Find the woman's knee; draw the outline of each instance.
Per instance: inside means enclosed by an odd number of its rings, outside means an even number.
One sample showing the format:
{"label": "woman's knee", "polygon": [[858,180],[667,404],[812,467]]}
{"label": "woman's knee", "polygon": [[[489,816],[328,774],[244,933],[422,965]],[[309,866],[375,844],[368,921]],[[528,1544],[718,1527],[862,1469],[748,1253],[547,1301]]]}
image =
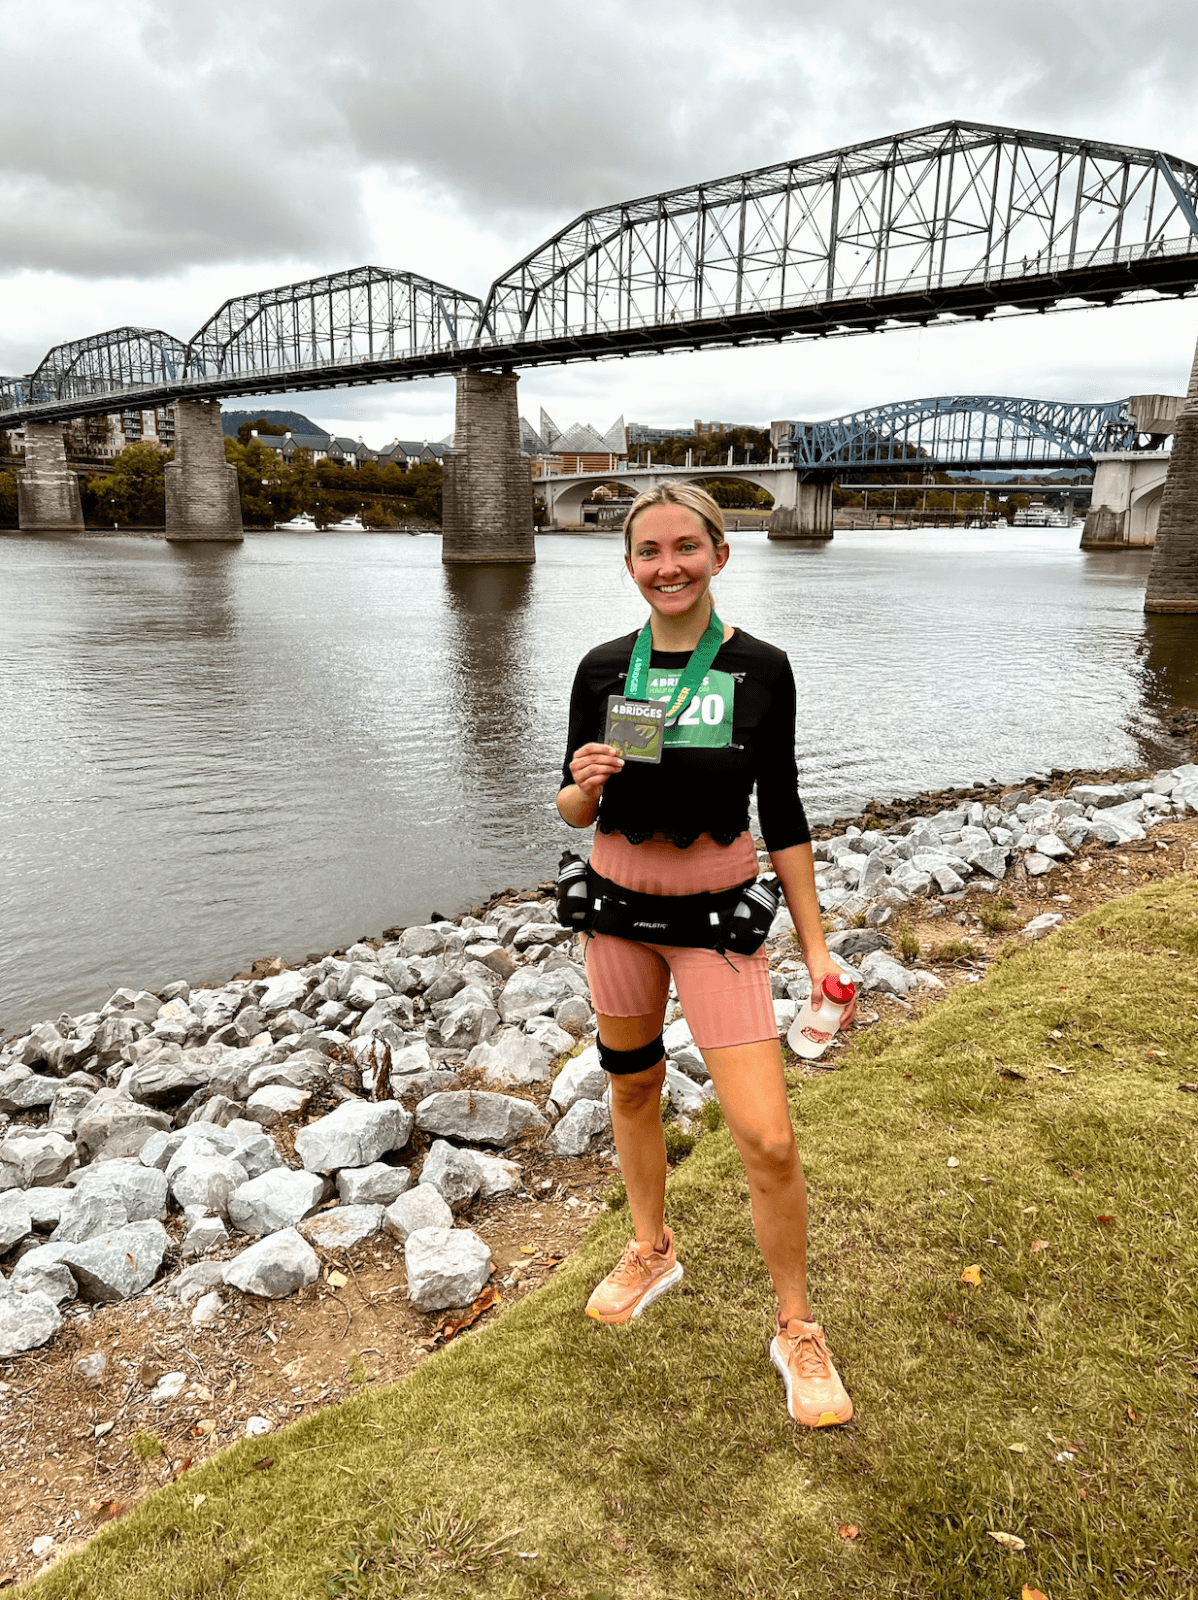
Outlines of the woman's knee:
{"label": "woman's knee", "polygon": [[633,1115],[659,1103],[662,1089],[665,1082],[665,1064],[664,1059],[656,1066],[641,1072],[629,1074],[609,1074],[613,1113]]}
{"label": "woman's knee", "polygon": [[792,1129],[782,1131],[755,1131],[741,1137],[738,1141],[746,1170],[750,1177],[768,1184],[777,1184],[789,1182],[802,1170]]}

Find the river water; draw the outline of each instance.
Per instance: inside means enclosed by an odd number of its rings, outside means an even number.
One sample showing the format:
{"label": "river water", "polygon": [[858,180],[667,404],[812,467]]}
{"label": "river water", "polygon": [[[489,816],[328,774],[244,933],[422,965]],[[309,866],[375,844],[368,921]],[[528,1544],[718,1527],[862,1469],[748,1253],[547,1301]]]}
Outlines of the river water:
{"label": "river water", "polygon": [[[173,546],[139,537],[0,538],[0,1037],[30,1022],[102,1002],[116,985],[215,980],[266,954],[296,959],[437,912],[453,914],[505,886],[524,886],[550,875],[569,835],[553,808],[572,670],[587,647],[639,625],[644,609],[622,568],[618,534],[542,535],[535,568],[442,568],[437,537],[332,532],[249,534],[242,546]],[[721,616],[787,649],[799,684],[798,756],[804,797],[815,819],[856,811],[864,801],[981,779],[1014,780],[1038,769],[1182,759],[1157,718],[1171,702],[1198,698],[1195,622],[1141,613],[1148,553],[1082,554],[1076,530],[839,532],[829,546],[770,545],[759,532],[731,535],[732,558],[716,589]]]}

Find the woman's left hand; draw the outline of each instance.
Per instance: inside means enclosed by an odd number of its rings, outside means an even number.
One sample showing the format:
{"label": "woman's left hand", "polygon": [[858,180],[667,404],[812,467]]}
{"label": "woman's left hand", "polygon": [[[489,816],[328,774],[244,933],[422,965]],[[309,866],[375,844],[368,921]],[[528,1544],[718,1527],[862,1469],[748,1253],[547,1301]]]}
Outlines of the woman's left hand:
{"label": "woman's left hand", "polygon": [[[841,976],[842,970],[826,950],[819,956],[813,956],[805,961],[811,978],[813,995],[821,987],[824,979],[829,976]],[[857,994],[844,1010],[839,1021],[839,1029],[847,1032],[855,1019],[857,1008]]]}

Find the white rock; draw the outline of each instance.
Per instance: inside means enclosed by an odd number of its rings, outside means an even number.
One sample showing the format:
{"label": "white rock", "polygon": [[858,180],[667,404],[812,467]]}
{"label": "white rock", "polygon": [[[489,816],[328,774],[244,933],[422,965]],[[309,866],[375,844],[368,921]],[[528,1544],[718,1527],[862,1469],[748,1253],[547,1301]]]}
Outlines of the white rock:
{"label": "white rock", "polygon": [[359,1168],[342,1168],[337,1175],[337,1187],[340,1200],[345,1206],[368,1205],[389,1205],[409,1188],[411,1181],[410,1169],[378,1162]]}
{"label": "white rock", "polygon": [[265,1436],[270,1433],[273,1425],[268,1418],[261,1416],[252,1416],[247,1419],[245,1426],[245,1438]]}
{"label": "white rock", "polygon": [[776,1026],[780,1036],[784,1036],[788,1031],[794,1020],[798,1009],[795,1001],[789,998],[783,999],[776,999],[772,1002]]}
{"label": "white rock", "polygon": [[193,1326],[198,1327],[208,1326],[216,1320],[225,1309],[225,1302],[217,1290],[210,1290],[197,1300],[192,1310],[190,1319]]}
{"label": "white rock", "polygon": [[192,1223],[182,1241],[180,1248],[181,1256],[186,1259],[205,1254],[209,1251],[218,1248],[228,1242],[230,1236],[223,1220],[216,1216],[204,1216],[197,1219]]}
{"label": "white rock", "polygon": [[1024,859],[1024,865],[1028,875],[1034,877],[1042,876],[1051,871],[1055,863],[1047,856],[1034,850],[1028,853]]}
{"label": "white rock", "polygon": [[102,1089],[96,1095],[76,1126],[76,1144],[80,1155],[86,1160],[93,1161],[136,1155],[150,1136],[157,1131],[170,1129],[171,1121],[168,1113],[139,1103],[115,1090]]}
{"label": "white rock", "polygon": [[[256,1004],[264,1016],[270,1017],[300,1006],[307,995],[309,987],[308,980],[299,971],[286,971],[264,982],[262,993]],[[207,1012],[204,1019],[207,1024]]]}
{"label": "white rock", "polygon": [[1034,918],[1024,925],[1022,931],[1025,936],[1035,939],[1055,929],[1063,920],[1063,914],[1055,913],[1044,913]]}
{"label": "white rock", "polygon": [[148,1398],[152,1403],[161,1404],[176,1399],[187,1385],[187,1375],[180,1371],[165,1374],[159,1378]]}
{"label": "white rock", "polygon": [[348,1249],[379,1231],[384,1211],[383,1206],[376,1204],[341,1206],[321,1213],[302,1224],[301,1231],[316,1247],[328,1250]]}
{"label": "white rock", "polygon": [[328,1190],[327,1180],[317,1173],[280,1168],[265,1173],[243,1184],[230,1195],[227,1206],[229,1221],[244,1233],[264,1235],[291,1228],[314,1211],[325,1200]]}
{"label": "white rock", "polygon": [[162,1263],[169,1241],[166,1231],[158,1221],[146,1219],[62,1248],[60,1258],[77,1282],[82,1299],[105,1303],[127,1299],[149,1285]]}
{"label": "white rock", "polygon": [[29,1204],[22,1190],[14,1188],[0,1193],[0,1255],[4,1254],[33,1233],[33,1225]]}
{"label": "white rock", "polygon": [[710,1083],[701,1086],[684,1073],[667,1064],[665,1087],[665,1092],[674,1111],[681,1114],[697,1115],[707,1101],[714,1098],[714,1088]]}
{"label": "white rock", "polygon": [[443,1046],[447,1049],[470,1049],[489,1038],[499,1024],[500,1014],[487,1002],[471,1000],[458,1007],[454,1008],[440,1020],[440,1034]]}
{"label": "white rock", "polygon": [[610,1130],[610,1114],[605,1101],[581,1099],[575,1102],[554,1127],[545,1141],[547,1153],[559,1158],[571,1158],[583,1155],[596,1137]]}
{"label": "white rock", "polygon": [[436,1093],[419,1102],[416,1113],[416,1125],[423,1131],[444,1137],[502,1147],[514,1142],[529,1130],[547,1127],[546,1119],[530,1102],[494,1092],[465,1090]]}
{"label": "white rock", "polygon": [[346,1004],[363,1013],[367,1012],[380,1001],[394,997],[390,986],[380,980],[364,975],[355,978],[342,998]]}
{"label": "white rock", "polygon": [[580,1052],[578,1056],[569,1058],[553,1081],[548,1101],[562,1115],[578,1101],[584,1099],[597,1100],[602,1098],[607,1086],[606,1075],[600,1064],[597,1046],[592,1045]]}
{"label": "white rock", "polygon": [[505,985],[498,999],[498,1014],[506,1024],[522,1023],[538,1015],[549,1013],[565,995],[534,967],[525,967],[516,972]]}
{"label": "white rock", "polygon": [[1055,860],[1071,859],[1074,853],[1054,832],[1039,836],[1037,843],[1037,849],[1039,853]]}
{"label": "white rock", "polygon": [[120,1197],[114,1194],[88,1193],[72,1194],[62,1209],[59,1221],[51,1236],[52,1244],[81,1242],[97,1234],[104,1234],[126,1225],[130,1220],[127,1209]]}
{"label": "white rock", "polygon": [[55,1098],[60,1086],[57,1080],[32,1072],[27,1066],[15,1065],[0,1073],[0,1114],[10,1115],[49,1105]]}
{"label": "white rock", "polygon": [[451,1228],[453,1224],[453,1213],[438,1190],[431,1185],[417,1186],[403,1194],[384,1211],[383,1230],[403,1243],[413,1231],[424,1228]]}
{"label": "white rock", "polygon": [[945,983],[935,974],[924,969],[914,969],[909,972],[913,987],[921,987],[933,990],[944,991],[946,987]]}
{"label": "white rock", "polygon": [[575,1038],[558,1025],[553,1018],[546,1016],[538,1016],[525,1023],[524,1030],[529,1036],[546,1046],[554,1057],[572,1049],[576,1042]]}
{"label": "white rock", "polygon": [[894,995],[905,995],[912,988],[912,977],[900,962],[887,952],[880,950],[869,953],[859,963],[867,992],[877,990]]}
{"label": "white rock", "polygon": [[550,1049],[516,1027],[508,1026],[499,1029],[485,1042],[474,1047],[467,1058],[467,1068],[482,1068],[486,1082],[502,1086],[517,1085],[521,1086],[548,1081],[554,1055]]}
{"label": "white rock", "polygon": [[663,1043],[667,1057],[679,1069],[700,1082],[707,1081],[709,1077],[707,1066],[698,1047],[694,1042],[690,1027],[684,1018],[680,1018],[668,1025],[663,1033]]}
{"label": "white rock", "polygon": [[518,1163],[477,1150],[468,1151],[481,1171],[483,1180],[478,1193],[478,1199],[486,1199],[502,1194],[517,1193],[523,1190],[522,1169]]}
{"label": "white rock", "polygon": [[436,1140],[431,1147],[422,1168],[419,1185],[433,1185],[454,1212],[465,1211],[482,1186],[483,1174],[476,1159],[470,1152],[458,1149],[444,1140]]}
{"label": "white rock", "polygon": [[0,1190],[30,1188],[40,1186],[57,1186],[79,1163],[75,1145],[59,1133],[19,1127],[9,1132],[0,1142]]}
{"label": "white rock", "polygon": [[410,1234],[404,1244],[409,1299],[421,1310],[434,1311],[470,1304],[481,1291],[492,1271],[490,1249],[473,1231],[434,1227],[419,1229]]}
{"label": "white rock", "polygon": [[6,1283],[0,1282],[0,1359],[7,1359],[45,1344],[56,1332],[63,1319],[57,1305],[48,1295],[35,1290],[27,1293],[16,1292]]}
{"label": "white rock", "polygon": [[332,1173],[344,1167],[369,1166],[390,1151],[401,1149],[407,1144],[413,1127],[413,1116],[395,1101],[373,1103],[350,1101],[338,1106],[333,1112],[302,1129],[295,1138],[295,1150],[309,1171]]}
{"label": "white rock", "polygon": [[315,1282],[319,1276],[319,1260],[314,1250],[294,1228],[286,1228],[257,1241],[224,1266],[223,1279],[226,1284],[245,1292],[268,1298],[281,1298]]}
{"label": "white rock", "polygon": [[285,1118],[301,1114],[313,1098],[309,1092],[280,1084],[273,1084],[258,1089],[251,1094],[246,1105],[246,1117],[264,1127],[273,1126]]}
{"label": "white rock", "polygon": [[231,1196],[249,1181],[249,1174],[237,1159],[212,1152],[200,1155],[173,1169],[171,1190],[178,1204],[184,1211],[227,1218]]}
{"label": "white rock", "polygon": [[111,1160],[94,1163],[75,1174],[75,1193],[116,1194],[126,1206],[129,1221],[163,1220],[167,1215],[168,1180],[162,1172],[144,1169],[136,1158],[116,1158]]}

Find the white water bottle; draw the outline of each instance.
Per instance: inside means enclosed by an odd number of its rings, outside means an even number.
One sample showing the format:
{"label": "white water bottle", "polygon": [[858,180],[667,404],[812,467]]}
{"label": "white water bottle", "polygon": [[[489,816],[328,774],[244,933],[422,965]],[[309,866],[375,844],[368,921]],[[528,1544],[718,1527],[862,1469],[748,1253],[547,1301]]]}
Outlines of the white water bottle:
{"label": "white water bottle", "polygon": [[819,1059],[835,1038],[842,1015],[855,998],[856,991],[853,982],[841,973],[833,973],[825,977],[821,986],[803,1004],[787,1034],[787,1044],[800,1057],[810,1060]]}

